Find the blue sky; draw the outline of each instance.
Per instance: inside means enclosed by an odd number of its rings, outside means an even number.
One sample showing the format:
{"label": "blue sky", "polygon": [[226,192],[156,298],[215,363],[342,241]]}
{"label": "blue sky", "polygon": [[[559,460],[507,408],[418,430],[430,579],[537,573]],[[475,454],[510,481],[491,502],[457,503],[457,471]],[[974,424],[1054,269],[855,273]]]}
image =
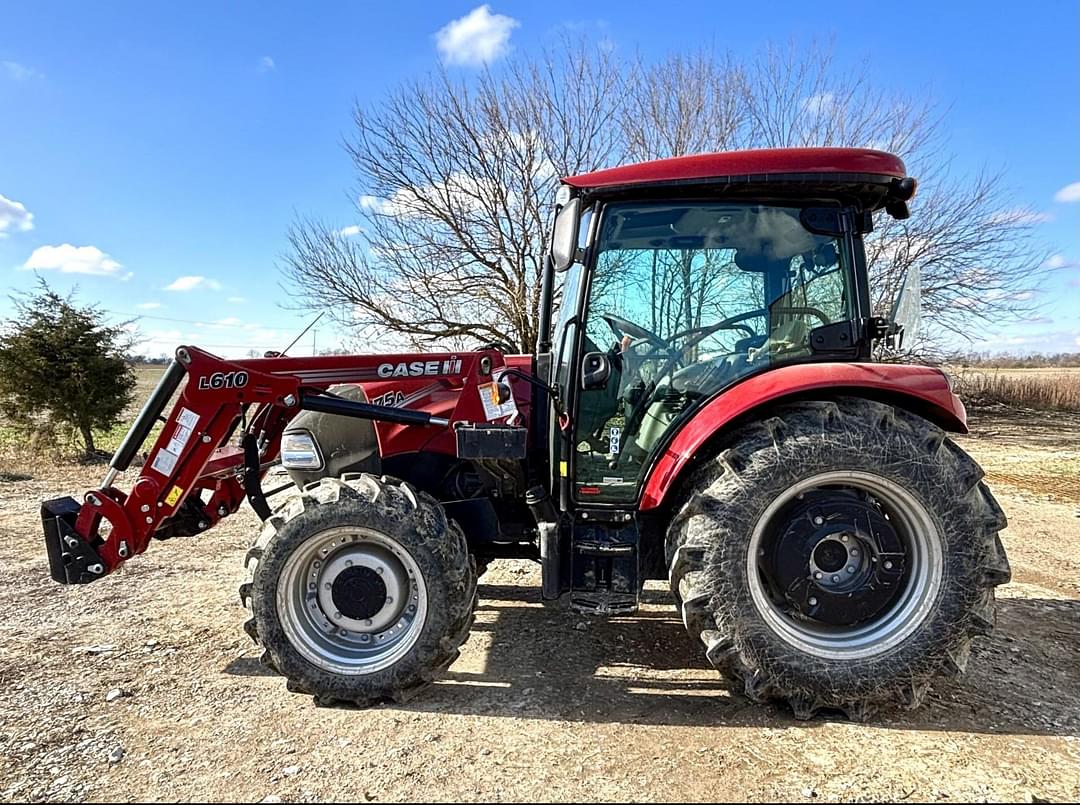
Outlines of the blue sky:
{"label": "blue sky", "polygon": [[[1040,212],[1038,235],[1056,267],[1040,300],[1042,321],[980,333],[979,345],[996,350],[1080,350],[1080,23],[1076,2],[987,4],[927,2],[744,3],[684,2],[660,11],[653,2],[494,2],[481,14],[473,3],[253,3],[44,2],[8,4],[0,16],[0,274],[7,293],[33,285],[32,265],[61,291],[78,282],[80,300],[97,302],[120,318],[139,316],[146,352],[165,352],[185,341],[228,355],[284,346],[308,318],[290,311],[276,270],[290,223],[299,212],[346,226],[353,223],[350,166],[340,146],[354,101],[373,103],[398,82],[421,75],[444,60],[452,71],[468,74],[482,58],[496,64],[506,52],[531,49],[568,24],[650,57],[709,44],[748,55],[770,41],[833,38],[841,66],[869,56],[872,80],[891,89],[930,94],[948,107],[946,122],[956,172],[1003,168],[1017,205]],[[341,335],[322,325],[314,337],[319,347],[336,345]],[[0,301],[0,318],[12,312],[6,293]],[[435,35],[472,12],[469,23]]]}

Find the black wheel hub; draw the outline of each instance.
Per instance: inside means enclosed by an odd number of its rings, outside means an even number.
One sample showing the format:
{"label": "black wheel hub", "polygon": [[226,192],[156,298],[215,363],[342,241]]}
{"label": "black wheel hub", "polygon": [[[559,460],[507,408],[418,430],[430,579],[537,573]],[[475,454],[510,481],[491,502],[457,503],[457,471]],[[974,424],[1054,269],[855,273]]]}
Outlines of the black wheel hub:
{"label": "black wheel hub", "polygon": [[795,502],[776,519],[777,526],[764,544],[761,565],[773,591],[791,606],[797,615],[829,625],[847,627],[871,619],[888,608],[902,591],[906,568],[904,545],[891,522],[877,503],[842,488],[810,492]]}
{"label": "black wheel hub", "polygon": [[387,587],[378,573],[370,567],[354,566],[345,569],[334,579],[331,594],[334,604],[344,616],[357,620],[366,620],[371,618],[383,609],[386,604],[387,594]]}

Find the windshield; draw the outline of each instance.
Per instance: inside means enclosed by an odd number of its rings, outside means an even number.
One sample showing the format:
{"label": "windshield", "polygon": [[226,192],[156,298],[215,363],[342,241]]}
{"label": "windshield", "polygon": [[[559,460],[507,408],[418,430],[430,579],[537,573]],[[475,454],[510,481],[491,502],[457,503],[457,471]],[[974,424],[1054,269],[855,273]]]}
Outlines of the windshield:
{"label": "windshield", "polygon": [[585,324],[586,351],[608,351],[616,368],[604,389],[591,389],[581,395],[577,423],[579,492],[609,499],[632,499],[651,452],[678,420],[698,402],[748,374],[780,362],[796,360],[812,355],[811,338],[815,328],[852,318],[849,273],[838,238],[811,233],[801,224],[799,208],[698,202],[678,204],[624,204],[608,206],[601,226]]}

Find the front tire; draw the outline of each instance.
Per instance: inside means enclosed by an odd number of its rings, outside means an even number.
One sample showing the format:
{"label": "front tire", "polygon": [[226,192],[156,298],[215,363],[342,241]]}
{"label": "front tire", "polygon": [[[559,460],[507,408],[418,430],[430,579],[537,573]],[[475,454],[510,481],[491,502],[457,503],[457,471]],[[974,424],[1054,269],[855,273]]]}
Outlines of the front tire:
{"label": "front tire", "polygon": [[717,457],[697,471],[668,533],[669,578],[689,633],[702,642],[711,663],[740,684],[752,701],[785,700],[799,718],[809,718],[822,708],[843,710],[853,720],[863,720],[881,707],[918,706],[934,677],[963,672],[974,636],[989,633],[994,621],[994,587],[1008,581],[1011,572],[997,533],[1007,522],[981,479],[982,469],[934,425],[904,410],[864,399],[842,398],[834,402],[799,402],[782,407],[772,418],[748,424],[732,435]]}
{"label": "front tire", "polygon": [[471,626],[476,598],[476,570],[460,528],[447,518],[436,500],[405,483],[388,478],[362,475],[323,479],[283,505],[267,522],[246,558],[247,576],[239,594],[252,615],[244,628],[263,649],[263,663],[287,678],[290,691],[312,694],[319,703],[349,702],[364,706],[387,700],[405,702],[437,678],[456,658]]}

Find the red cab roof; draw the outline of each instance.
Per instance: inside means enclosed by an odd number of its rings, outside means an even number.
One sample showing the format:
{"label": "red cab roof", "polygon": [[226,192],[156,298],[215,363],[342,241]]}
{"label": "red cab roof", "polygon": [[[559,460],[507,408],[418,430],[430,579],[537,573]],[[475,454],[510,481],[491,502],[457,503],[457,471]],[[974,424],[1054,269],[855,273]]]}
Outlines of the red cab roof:
{"label": "red cab roof", "polygon": [[906,177],[905,165],[898,157],[877,150],[846,148],[818,148],[763,149],[712,153],[671,158],[605,169],[564,178],[562,182],[577,188],[588,189],[713,179],[729,179],[770,174],[866,174],[899,178]]}

